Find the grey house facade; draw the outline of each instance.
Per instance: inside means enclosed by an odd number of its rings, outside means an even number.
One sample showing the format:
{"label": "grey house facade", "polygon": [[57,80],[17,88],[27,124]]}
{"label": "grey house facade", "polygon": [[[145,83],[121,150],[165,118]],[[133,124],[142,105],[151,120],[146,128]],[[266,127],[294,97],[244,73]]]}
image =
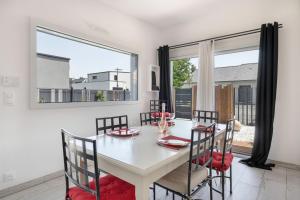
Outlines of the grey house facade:
{"label": "grey house facade", "polygon": [[[256,86],[258,63],[249,63],[236,66],[221,67],[215,68],[214,75],[216,85],[233,85],[235,92],[235,101],[243,104],[250,103],[255,104],[256,98]],[[191,83],[187,83],[182,87],[187,88],[197,84],[198,68],[193,74]]]}

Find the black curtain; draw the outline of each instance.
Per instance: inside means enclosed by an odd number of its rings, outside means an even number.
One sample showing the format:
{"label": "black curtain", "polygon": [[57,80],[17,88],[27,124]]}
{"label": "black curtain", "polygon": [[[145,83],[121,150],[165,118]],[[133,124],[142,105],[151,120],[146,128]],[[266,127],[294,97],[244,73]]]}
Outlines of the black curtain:
{"label": "black curtain", "polygon": [[170,70],[169,51],[169,47],[166,45],[167,46],[159,47],[158,52],[159,61],[160,71],[160,84],[159,99],[166,102],[167,106],[166,107],[166,111],[168,112],[172,112],[171,98],[171,94],[170,75]]}
{"label": "black curtain", "polygon": [[276,22],[273,24],[264,24],[261,26],[260,47],[258,68],[257,87],[256,112],[255,137],[251,157],[248,159],[240,161],[252,167],[267,169],[272,170],[270,169],[276,165],[270,163],[268,164],[266,163],[269,153],[270,148],[273,134],[273,125],[275,109],[277,82],[278,60],[278,23]]}

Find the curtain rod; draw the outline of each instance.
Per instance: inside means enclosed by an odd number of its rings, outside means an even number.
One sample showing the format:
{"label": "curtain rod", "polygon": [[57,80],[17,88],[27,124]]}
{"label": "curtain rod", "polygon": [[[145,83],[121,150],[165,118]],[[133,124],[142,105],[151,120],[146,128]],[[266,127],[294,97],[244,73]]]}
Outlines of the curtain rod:
{"label": "curtain rod", "polygon": [[[174,49],[179,48],[190,46],[198,45],[200,42],[212,40],[218,41],[220,40],[229,39],[231,38],[243,36],[253,34],[258,33],[262,30],[260,28],[256,28],[256,29],[249,30],[226,35],[214,37],[206,39],[204,39],[192,42],[185,43],[169,46],[170,49]],[[281,24],[278,25],[279,28],[283,28],[283,25]]]}

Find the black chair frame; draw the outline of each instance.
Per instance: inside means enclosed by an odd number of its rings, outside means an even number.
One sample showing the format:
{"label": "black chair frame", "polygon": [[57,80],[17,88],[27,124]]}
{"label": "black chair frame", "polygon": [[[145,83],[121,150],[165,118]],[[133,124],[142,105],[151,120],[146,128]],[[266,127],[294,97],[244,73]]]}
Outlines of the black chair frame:
{"label": "black chair frame", "polygon": [[[235,120],[233,119],[229,120],[228,120],[226,124],[226,129],[224,137],[224,141],[222,151],[223,156],[222,159],[222,166],[224,166],[225,158],[225,154],[228,153],[232,153],[232,145],[233,141],[234,133]],[[225,178],[228,178],[230,181],[230,194],[232,194],[232,164],[229,168],[229,172],[230,172],[229,176],[227,176],[226,177],[225,172],[221,172],[221,175],[214,176],[212,177],[213,179],[217,178],[221,178],[221,191],[216,189],[212,187],[213,190],[218,193],[221,194],[223,200],[225,199]]]}
{"label": "black chair frame", "polygon": [[199,110],[193,110],[193,118],[197,118],[198,122],[213,123],[218,123],[218,121],[219,115],[217,111],[213,111]]}
{"label": "black chair frame", "polygon": [[[212,183],[212,155],[214,147],[215,127],[215,123],[213,123],[213,124],[209,126],[204,130],[196,129],[192,129],[191,134],[191,140],[189,158],[188,164],[189,162],[188,175],[188,194],[183,194],[165,187],[164,186],[157,183],[154,183],[153,194],[154,200],[155,200],[156,196],[155,194],[156,186],[156,185],[161,187],[173,193],[173,200],[175,200],[175,195],[179,196],[183,199],[189,199],[202,188],[207,185],[207,182],[209,184],[210,188],[210,200],[212,200],[212,194],[213,188],[211,187]],[[209,168],[209,176],[201,183],[195,188],[191,188],[192,165],[192,164],[196,164],[195,168],[197,169],[198,167],[205,168]],[[200,165],[198,161],[198,157],[206,156],[206,162],[204,164]],[[196,153],[194,156],[193,152],[195,152],[195,146],[196,148]],[[201,136],[204,134],[204,135],[203,139]],[[208,155],[210,156],[208,158],[207,155]],[[195,137],[196,135],[196,139],[195,141]]]}
{"label": "black chair frame", "polygon": [[167,112],[168,108],[167,101],[163,100],[150,100],[150,112],[161,112],[162,110],[162,103],[165,103],[166,104],[166,108],[165,108]]}
{"label": "black chair frame", "polygon": [[[62,142],[63,152],[64,168],[64,172],[66,184],[66,192],[65,199],[70,200],[69,194],[69,180],[76,186],[83,190],[92,194],[96,196],[96,200],[100,200],[100,185],[99,180],[100,174],[98,169],[97,152],[97,148],[95,140],[88,139],[75,136],[69,133],[64,130],[61,130]],[[91,189],[89,186],[89,177],[95,181],[95,189]],[[88,170],[88,161],[93,164],[93,171]],[[87,145],[92,146],[92,152],[87,152]],[[79,145],[82,149],[77,148]],[[81,182],[83,177],[84,183]],[[81,165],[83,161],[83,166]]]}
{"label": "black chair frame", "polygon": [[146,125],[150,125],[154,122],[157,122],[158,120],[156,116],[157,115],[151,115],[155,113],[156,112],[142,112],[144,113],[140,113],[140,122],[141,126]]}
{"label": "black chair frame", "polygon": [[[100,118],[96,118],[96,134],[98,135],[100,131],[103,131],[105,135],[107,132],[107,130],[115,130],[123,128],[128,128],[128,117],[127,115],[123,115],[121,116],[108,117]],[[103,125],[101,126],[100,127],[100,123],[101,121]],[[124,118],[125,122],[125,123],[122,122]],[[115,119],[118,122],[116,123],[115,124]]]}

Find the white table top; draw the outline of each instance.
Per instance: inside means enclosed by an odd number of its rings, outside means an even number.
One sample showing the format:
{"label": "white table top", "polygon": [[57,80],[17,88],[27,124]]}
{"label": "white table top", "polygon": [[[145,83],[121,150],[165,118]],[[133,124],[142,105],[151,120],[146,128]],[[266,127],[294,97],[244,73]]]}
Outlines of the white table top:
{"label": "white table top", "polygon": [[[188,155],[189,149],[188,147],[179,150],[175,150],[160,146],[156,143],[160,133],[158,127],[152,126],[143,126],[139,127],[132,127],[139,130],[140,130],[140,135],[133,137],[115,137],[107,135],[101,135],[89,137],[91,139],[97,139],[97,148],[98,154],[101,158],[120,166],[125,167],[129,170],[141,175],[145,175],[150,173],[154,170],[169,162],[173,161],[184,154]],[[175,120],[175,126],[170,129],[170,134],[172,135],[190,139],[192,124],[191,120]],[[218,126],[219,130],[216,131],[216,135],[225,129],[224,125],[219,124]],[[99,163],[100,169],[101,167],[101,163]]]}

